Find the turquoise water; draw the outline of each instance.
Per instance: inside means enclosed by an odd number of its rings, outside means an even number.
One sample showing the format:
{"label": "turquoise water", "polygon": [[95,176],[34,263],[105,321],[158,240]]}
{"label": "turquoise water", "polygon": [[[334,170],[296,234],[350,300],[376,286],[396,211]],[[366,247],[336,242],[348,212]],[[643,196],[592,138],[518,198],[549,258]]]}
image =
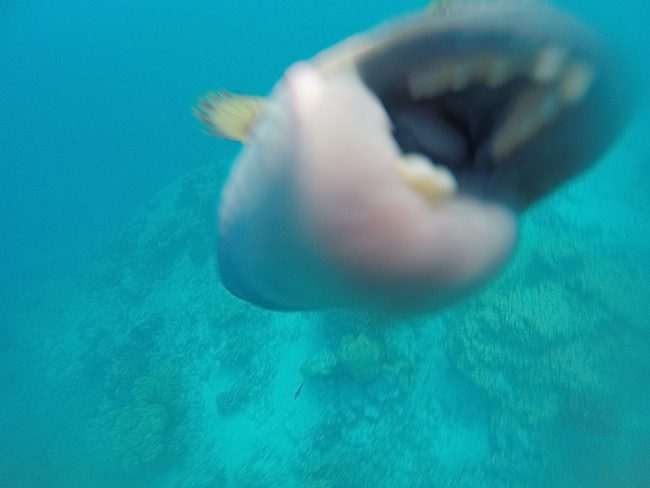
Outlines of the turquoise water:
{"label": "turquoise water", "polygon": [[[350,311],[285,315],[263,311],[234,299],[220,285],[214,265],[215,214],[219,190],[239,146],[203,135],[189,108],[205,91],[223,86],[244,92],[266,93],[287,66],[382,20],[423,7],[420,1],[349,2],[245,1],[11,2],[0,5],[0,179],[2,237],[0,245],[0,487],[433,487],[650,487],[650,241],[648,178],[650,111],[647,91],[640,90],[638,115],[623,138],[592,171],[549,197],[523,217],[521,242],[513,262],[492,285],[465,303],[437,313],[379,328],[374,318]],[[566,0],[561,4],[595,24],[627,52],[641,84],[649,79],[644,50],[650,40],[642,27],[648,10],[639,0],[625,5]]]}

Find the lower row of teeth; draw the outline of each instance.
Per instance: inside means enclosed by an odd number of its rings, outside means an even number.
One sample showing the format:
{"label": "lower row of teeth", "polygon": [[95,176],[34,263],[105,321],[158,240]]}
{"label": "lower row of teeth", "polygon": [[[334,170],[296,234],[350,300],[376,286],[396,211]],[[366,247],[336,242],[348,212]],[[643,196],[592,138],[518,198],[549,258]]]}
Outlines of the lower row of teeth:
{"label": "lower row of teeth", "polygon": [[427,158],[418,154],[408,154],[398,160],[397,169],[399,176],[404,183],[428,202],[432,204],[436,204],[454,195],[457,191],[457,183],[452,173],[446,167],[439,165],[435,165]]}

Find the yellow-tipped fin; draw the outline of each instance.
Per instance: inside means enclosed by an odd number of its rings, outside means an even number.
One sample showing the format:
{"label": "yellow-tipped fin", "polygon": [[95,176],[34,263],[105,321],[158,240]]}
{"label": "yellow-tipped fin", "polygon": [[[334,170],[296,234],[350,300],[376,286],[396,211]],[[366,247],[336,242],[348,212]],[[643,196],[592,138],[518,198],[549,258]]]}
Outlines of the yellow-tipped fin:
{"label": "yellow-tipped fin", "polygon": [[234,94],[223,90],[217,93],[210,93],[203,97],[199,98],[197,107],[193,108],[193,113],[207,128],[210,133],[220,137],[245,143],[249,140],[252,127],[264,111],[266,102],[263,97]]}

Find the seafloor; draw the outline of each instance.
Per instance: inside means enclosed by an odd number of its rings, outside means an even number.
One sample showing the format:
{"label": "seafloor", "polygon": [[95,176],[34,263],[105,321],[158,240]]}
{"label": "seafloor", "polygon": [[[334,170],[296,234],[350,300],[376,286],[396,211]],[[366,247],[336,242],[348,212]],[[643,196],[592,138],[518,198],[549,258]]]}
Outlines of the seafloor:
{"label": "seafloor", "polygon": [[227,170],[224,165],[206,166],[183,177],[161,192],[126,223],[123,230],[82,278],[53,280],[27,294],[3,314],[11,332],[2,352],[6,376],[20,378],[21,385],[10,385],[15,396],[2,403],[3,444],[11,448],[0,457],[2,487],[306,487],[313,488],[582,486],[597,487],[650,486],[650,418],[643,412],[650,406],[649,307],[648,195],[638,181],[650,159],[642,128],[636,129],[596,170],[543,202],[523,218],[520,246],[511,266],[488,289],[459,306],[426,317],[402,319],[387,327],[384,319],[352,311],[286,314],[261,311],[233,298],[220,286],[214,257],[217,196]]}

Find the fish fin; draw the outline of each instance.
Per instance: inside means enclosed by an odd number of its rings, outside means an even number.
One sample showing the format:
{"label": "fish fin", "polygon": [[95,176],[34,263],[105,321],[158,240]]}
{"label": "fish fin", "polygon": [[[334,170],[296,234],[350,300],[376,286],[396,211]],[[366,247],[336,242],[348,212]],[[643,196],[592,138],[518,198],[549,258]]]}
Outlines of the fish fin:
{"label": "fish fin", "polygon": [[253,125],[258,120],[265,110],[266,101],[263,97],[235,94],[224,90],[214,93],[209,93],[198,100],[197,106],[193,108],[193,113],[205,126],[210,134],[220,137],[244,143],[248,142]]}
{"label": "fish fin", "polygon": [[449,12],[450,6],[453,0],[434,0],[429,3],[425,10],[425,15],[445,15]]}

